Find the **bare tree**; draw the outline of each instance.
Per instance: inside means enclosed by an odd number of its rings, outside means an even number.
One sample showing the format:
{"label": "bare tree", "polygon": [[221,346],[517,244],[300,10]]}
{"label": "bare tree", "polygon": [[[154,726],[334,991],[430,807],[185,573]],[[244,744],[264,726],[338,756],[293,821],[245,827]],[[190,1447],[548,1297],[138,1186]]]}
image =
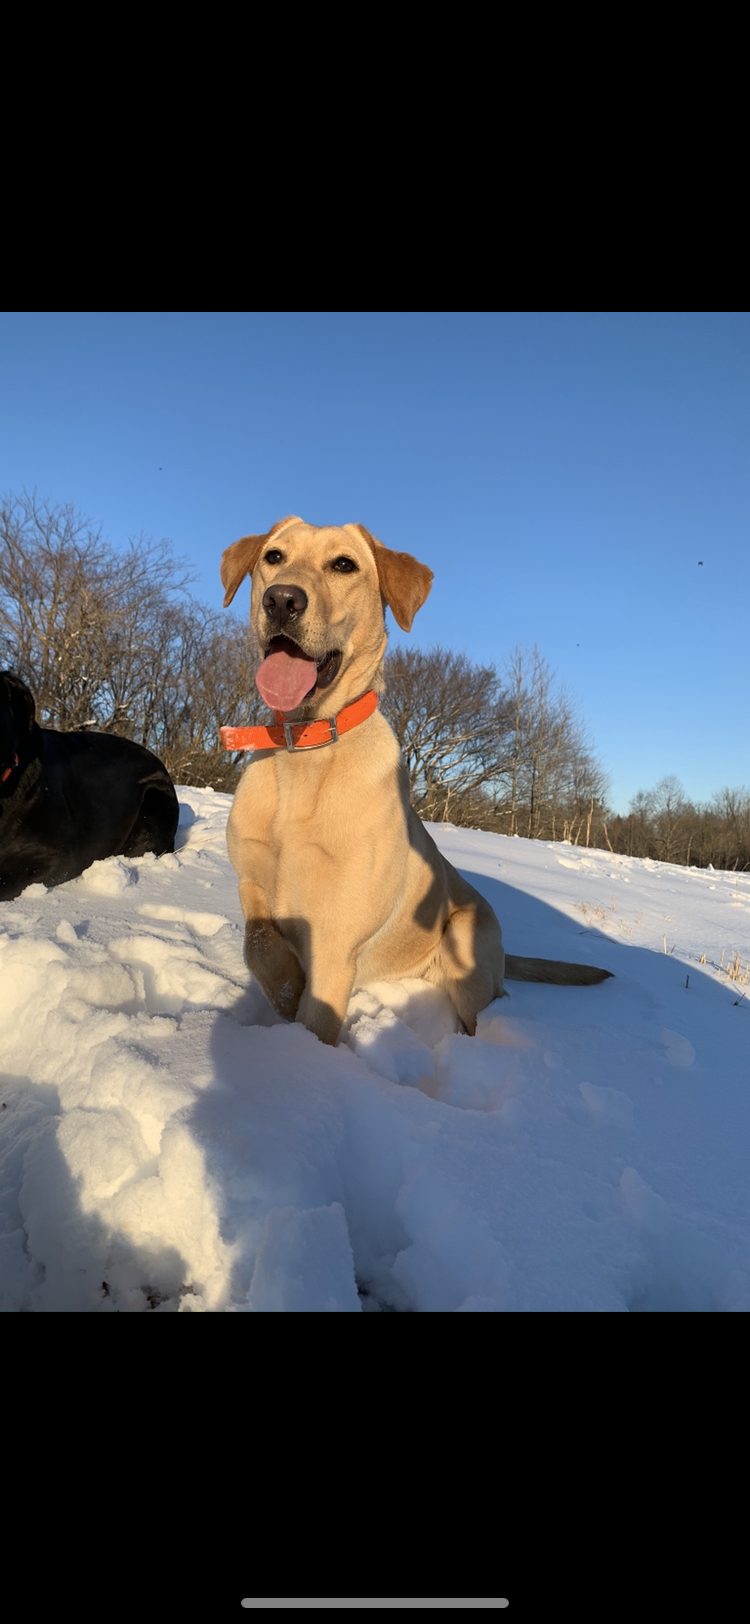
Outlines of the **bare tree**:
{"label": "bare tree", "polygon": [[236,787],[238,767],[244,766],[245,756],[239,755],[229,762],[219,743],[219,729],[224,724],[241,725],[267,720],[267,713],[253,680],[257,663],[247,627],[234,618],[194,603],[176,612],[169,641],[171,657],[162,661],[162,675],[152,699],[151,734],[174,779],[180,783],[207,784],[232,791]]}
{"label": "bare tree", "polygon": [[466,656],[435,647],[430,651],[396,649],[385,658],[386,692],[382,703],[406,756],[414,805],[425,818],[548,837],[574,826],[586,827],[589,839],[593,821],[604,817],[606,781],[572,705],[538,650],[514,650],[501,679],[494,666],[472,664]]}
{"label": "bare tree", "polygon": [[640,816],[648,819],[650,836],[656,843],[658,857],[665,862],[675,861],[687,808],[684,790],[678,779],[673,775],[667,775],[649,792],[640,792],[630,806],[638,805]]}
{"label": "bare tree", "polygon": [[53,507],[27,495],[0,503],[0,637],[6,662],[12,665],[35,692],[40,717],[47,725],[64,729],[89,726],[120,731],[139,706],[149,651],[168,605],[185,590],[188,575],[167,544],[140,539],[119,554],[102,540],[100,528],[92,526],[69,506]]}
{"label": "bare tree", "polygon": [[506,800],[509,822],[508,834],[518,834],[518,820],[521,786],[521,774],[530,732],[530,719],[526,671],[527,657],[523,649],[516,647],[507,661],[505,671],[508,699],[507,707],[509,740],[510,745],[506,781],[507,785]]}
{"label": "bare tree", "polygon": [[507,832],[536,837],[579,832],[585,826],[589,840],[594,817],[600,822],[605,815],[606,777],[593,752],[573,703],[536,646],[530,652],[516,647],[504,667],[505,692],[503,710],[508,728],[502,775],[504,794],[496,793],[496,811],[506,813]]}
{"label": "bare tree", "polygon": [[0,502],[0,658],[26,681],[34,693],[41,724],[64,730],[86,727],[125,734],[154,749],[178,780],[234,789],[240,757],[230,762],[218,743],[220,725],[257,719],[263,710],[255,685],[248,629],[231,616],[209,610],[190,597],[186,567],[174,556],[168,543],[140,538],[117,552],[102,539],[101,531],[68,506],[54,507],[26,494]]}
{"label": "bare tree", "polygon": [[499,775],[503,728],[498,713],[501,698],[495,667],[474,665],[465,656],[437,647],[429,651],[398,648],[387,654],[385,665],[386,686],[382,708],[394,728],[406,760],[414,805],[426,819],[443,820],[476,804],[478,793]]}

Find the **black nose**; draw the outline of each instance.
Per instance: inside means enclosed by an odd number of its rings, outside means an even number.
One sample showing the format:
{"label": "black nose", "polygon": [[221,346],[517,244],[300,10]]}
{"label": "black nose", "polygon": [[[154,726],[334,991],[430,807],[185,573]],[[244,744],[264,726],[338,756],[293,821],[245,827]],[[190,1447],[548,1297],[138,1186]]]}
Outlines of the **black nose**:
{"label": "black nose", "polygon": [[301,616],[307,608],[308,600],[305,591],[297,585],[275,584],[264,592],[262,601],[263,607],[270,616],[274,618],[280,627],[293,622]]}

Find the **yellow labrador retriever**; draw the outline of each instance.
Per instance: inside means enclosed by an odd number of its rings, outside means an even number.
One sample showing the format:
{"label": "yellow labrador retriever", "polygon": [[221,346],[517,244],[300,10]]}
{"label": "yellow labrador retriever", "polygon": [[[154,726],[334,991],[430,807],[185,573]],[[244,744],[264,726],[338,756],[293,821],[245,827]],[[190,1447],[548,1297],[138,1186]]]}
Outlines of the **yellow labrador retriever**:
{"label": "yellow labrador retriever", "polygon": [[335,1046],[354,986],[396,978],[424,978],[447,991],[467,1032],[474,1035],[478,1012],[504,993],[504,978],[583,985],[601,981],[610,973],[589,967],[505,956],[500,927],[487,901],[446,861],[411,806],[407,773],[395,735],[377,706],[387,640],[383,606],[389,605],[399,626],[408,632],[432,585],[432,572],[409,555],[386,548],[361,525],[314,527],[295,517],[279,522],[268,534],[245,536],[223,552],[221,572],[228,607],[246,575],[252,575],[251,626],[264,657],[255,679],[262,697],[276,713],[275,727],[221,730],[224,747],[254,749],[235,795],[227,829],[229,855],[237,873],[244,917],[246,962],[278,1014],[301,1021],[324,1042]]}

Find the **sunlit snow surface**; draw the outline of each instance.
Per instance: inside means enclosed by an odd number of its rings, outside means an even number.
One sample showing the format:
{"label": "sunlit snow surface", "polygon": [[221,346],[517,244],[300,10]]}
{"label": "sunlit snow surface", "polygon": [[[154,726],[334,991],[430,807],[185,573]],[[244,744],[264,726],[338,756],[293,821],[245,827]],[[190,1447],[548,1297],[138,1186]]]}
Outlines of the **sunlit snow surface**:
{"label": "sunlit snow surface", "polygon": [[[750,1139],[750,982],[742,979],[750,951],[750,877],[684,869],[592,851],[448,828],[432,830],[441,848],[495,907],[509,952],[599,963],[616,978],[592,989],[509,984],[510,997],[484,1011],[476,1040],[457,1033],[448,1001],[423,983],[385,983],[356,992],[336,1051],[276,1017],[242,964],[242,915],[224,841],[229,797],[180,788],[181,824],[174,856],[98,862],[82,878],[52,890],[33,885],[16,903],[0,903],[0,1304],[7,1310],[311,1311],[738,1310],[750,1308],[750,1235],[747,1164]],[[721,968],[738,953],[741,973],[732,981]]]}

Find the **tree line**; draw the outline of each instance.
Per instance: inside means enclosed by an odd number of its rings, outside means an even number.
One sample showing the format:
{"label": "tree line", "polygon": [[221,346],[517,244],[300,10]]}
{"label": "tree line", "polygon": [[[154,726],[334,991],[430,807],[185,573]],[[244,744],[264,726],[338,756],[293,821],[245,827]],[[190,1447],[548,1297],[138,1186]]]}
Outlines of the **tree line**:
{"label": "tree line", "polygon": [[[219,727],[268,720],[253,680],[258,658],[247,624],[225,611],[213,611],[191,594],[189,573],[167,543],[141,538],[117,551],[71,506],[53,506],[27,494],[0,501],[0,664],[16,670],[34,692],[41,725],[64,730],[88,727],[122,734],[149,746],[165,763],[176,782],[233,792],[245,759],[227,756],[218,743]],[[750,867],[750,793],[724,788],[705,807],[689,802],[677,780],[665,777],[653,790],[636,794],[626,817],[608,808],[606,776],[573,701],[538,650],[515,649],[500,669],[449,650],[396,647],[386,655],[383,707],[404,751],[414,807],[424,819],[515,835],[607,847],[614,852],[724,868]]]}
{"label": "tree line", "polygon": [[439,648],[431,651],[396,649],[387,656],[383,707],[400,740],[409,771],[413,804],[425,819],[541,839],[559,840],[677,864],[737,870],[750,869],[750,790],[724,787],[705,803],[692,802],[675,776],[665,776],[651,791],[638,790],[626,815],[617,814],[608,806],[606,776],[573,703],[536,647],[531,652],[516,648],[500,672]]}
{"label": "tree line", "polygon": [[686,794],[678,779],[672,775],[664,777],[651,791],[639,791],[633,798],[627,815],[612,818],[608,826],[612,849],[619,853],[689,866],[708,867],[741,872],[750,868],[750,791],[744,787],[724,787],[705,803],[694,802]]}

